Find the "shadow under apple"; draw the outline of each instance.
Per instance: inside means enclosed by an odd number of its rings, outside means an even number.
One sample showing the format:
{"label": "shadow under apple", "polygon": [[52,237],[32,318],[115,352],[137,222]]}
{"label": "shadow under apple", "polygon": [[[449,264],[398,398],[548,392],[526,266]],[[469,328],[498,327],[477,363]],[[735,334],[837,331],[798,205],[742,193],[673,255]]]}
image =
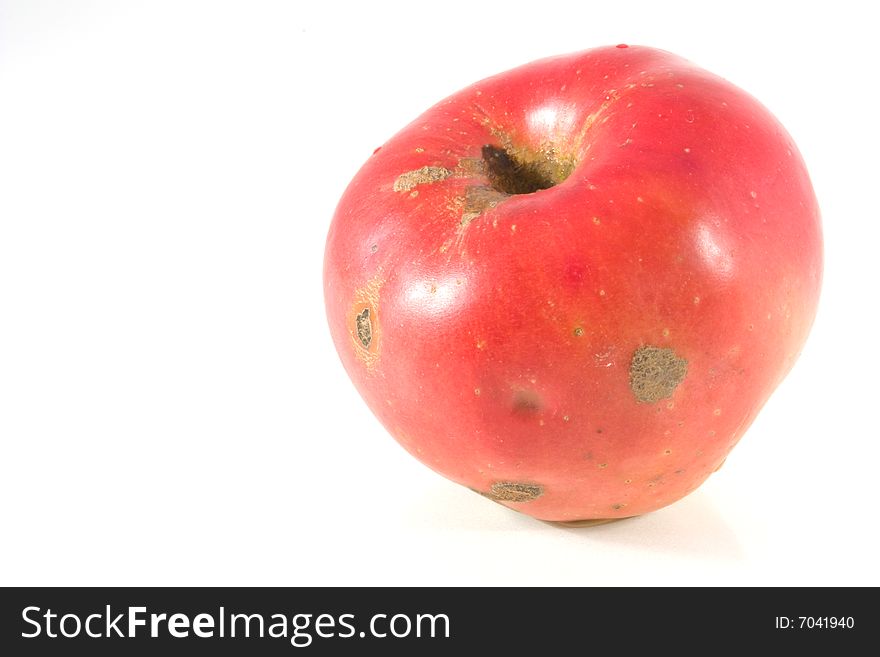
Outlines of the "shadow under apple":
{"label": "shadow under apple", "polygon": [[747,557],[735,533],[718,510],[707,492],[698,490],[674,504],[647,515],[586,527],[570,527],[539,521],[486,500],[476,499],[470,491],[441,482],[424,489],[422,494],[412,498],[406,516],[407,524],[414,528],[423,529],[476,532],[515,531],[546,534],[548,538],[561,535],[587,545],[615,545],[636,551],[715,559],[725,561],[740,561]]}

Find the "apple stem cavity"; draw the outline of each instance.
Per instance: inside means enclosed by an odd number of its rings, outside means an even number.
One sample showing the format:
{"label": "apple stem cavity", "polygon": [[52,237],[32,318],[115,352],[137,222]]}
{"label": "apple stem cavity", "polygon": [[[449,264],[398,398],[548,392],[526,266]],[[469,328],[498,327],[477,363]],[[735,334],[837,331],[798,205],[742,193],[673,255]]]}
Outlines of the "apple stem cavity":
{"label": "apple stem cavity", "polygon": [[552,152],[535,152],[523,149],[504,148],[492,145],[483,145],[482,150],[482,157],[490,184],[495,191],[512,195],[529,194],[555,186],[565,180],[574,168],[573,162],[556,158]]}

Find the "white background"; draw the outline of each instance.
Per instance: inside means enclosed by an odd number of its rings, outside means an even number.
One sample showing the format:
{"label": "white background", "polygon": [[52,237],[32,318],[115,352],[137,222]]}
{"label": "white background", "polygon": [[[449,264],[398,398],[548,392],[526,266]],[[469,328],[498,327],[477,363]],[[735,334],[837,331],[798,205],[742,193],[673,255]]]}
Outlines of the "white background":
{"label": "white background", "polygon": [[[876,265],[878,260],[877,55],[867,3],[479,2],[322,3],[318,2],[0,2],[0,584],[126,585],[565,584],[879,584],[877,535],[880,380]],[[346,184],[375,147],[435,102],[478,79],[540,57],[620,42],[657,46],[681,54],[752,92],[786,124],[807,161],[823,211],[826,237],[826,277],[819,317],[802,358],[719,473],[687,499],[646,517],[590,529],[565,531],[516,514],[444,480],[405,454],[374,419],[346,377],[332,346],[324,316],[321,275],[324,241],[334,207]]]}

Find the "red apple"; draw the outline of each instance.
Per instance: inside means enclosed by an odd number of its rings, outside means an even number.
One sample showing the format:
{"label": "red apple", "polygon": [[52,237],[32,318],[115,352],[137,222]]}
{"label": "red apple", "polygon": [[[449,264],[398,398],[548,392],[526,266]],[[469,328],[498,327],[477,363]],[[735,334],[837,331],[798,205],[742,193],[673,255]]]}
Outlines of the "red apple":
{"label": "red apple", "polygon": [[541,60],[479,82],[435,105],[376,151],[351,182],[338,205],[327,239],[324,275],[326,306],[332,336],[345,368],[372,411],[406,450],[437,472],[500,503],[540,519],[563,521],[618,518],[646,513],[683,498],[717,469],[794,363],[815,317],[822,271],[821,217],[804,163],[790,136],[770,112],[744,91],[666,51],[620,45]]}

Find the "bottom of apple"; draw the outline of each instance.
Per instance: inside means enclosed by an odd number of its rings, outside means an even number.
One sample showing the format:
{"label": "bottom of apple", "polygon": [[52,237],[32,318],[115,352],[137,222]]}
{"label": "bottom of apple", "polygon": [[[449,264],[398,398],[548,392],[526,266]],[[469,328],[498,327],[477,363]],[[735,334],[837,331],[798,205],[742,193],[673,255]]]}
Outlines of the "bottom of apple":
{"label": "bottom of apple", "polygon": [[[484,492],[471,487],[471,490],[485,498],[493,501],[510,510],[530,515],[517,508],[509,506],[507,502],[527,502],[540,497],[543,493],[543,487],[538,485],[507,482],[500,482],[493,485],[489,492]],[[601,518],[570,520],[552,520],[537,518],[536,519],[555,526],[569,528],[581,528],[595,526],[636,517],[637,515],[609,518]]]}
{"label": "bottom of apple", "polygon": [[568,528],[580,528],[591,527],[629,519],[637,516],[627,516],[629,517],[615,518],[605,518],[589,519],[566,521],[560,521],[544,520],[545,523],[559,527]]}

